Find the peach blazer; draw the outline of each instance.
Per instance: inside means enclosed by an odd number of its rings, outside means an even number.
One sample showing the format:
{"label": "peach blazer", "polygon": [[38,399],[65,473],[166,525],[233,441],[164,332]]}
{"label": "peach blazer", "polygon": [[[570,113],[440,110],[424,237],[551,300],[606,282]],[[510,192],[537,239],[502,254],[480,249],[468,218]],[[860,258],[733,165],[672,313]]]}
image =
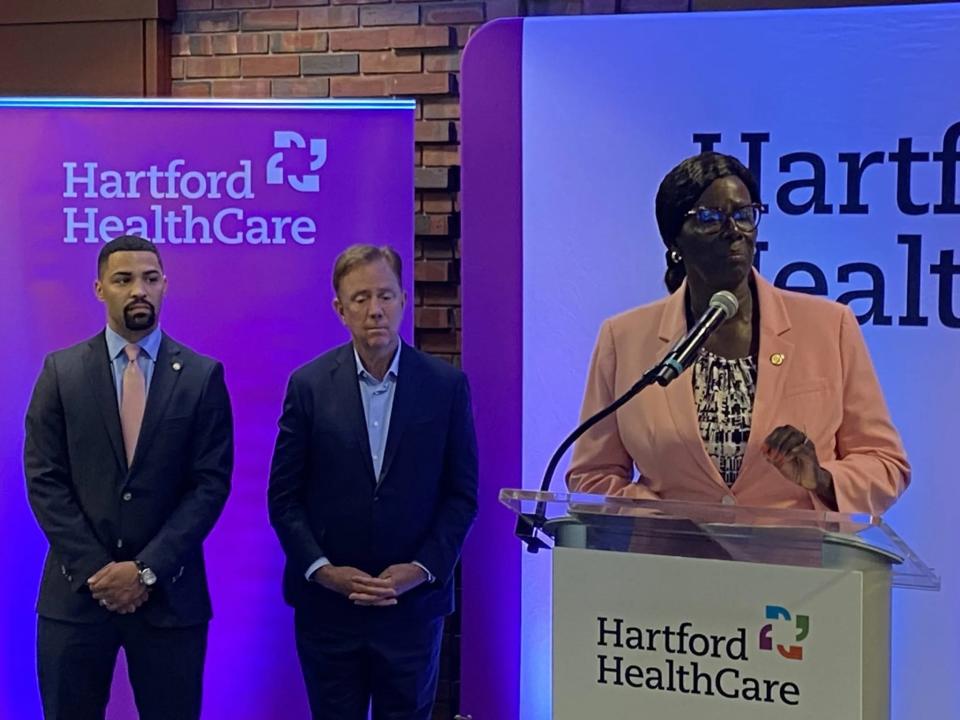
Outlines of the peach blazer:
{"label": "peach blazer", "polygon": [[[882,514],[909,484],[910,470],[898,432],[894,428],[856,318],[848,307],[824,299],[778,289],[755,273],[761,323],[757,383],[750,437],[739,477],[729,491],[707,453],[700,436],[690,371],[666,387],[652,386],[586,433],[576,444],[567,476],[569,490],[648,499],[679,500],[802,509],[828,509],[816,496],[787,480],[761,456],[761,443],[775,427],[788,423],[805,432],[815,445],[821,465],[833,474],[839,511]],[[684,287],[663,300],[627,311],[603,322],[592,357],[580,419],[589,417],[627,390],[685,333]]]}

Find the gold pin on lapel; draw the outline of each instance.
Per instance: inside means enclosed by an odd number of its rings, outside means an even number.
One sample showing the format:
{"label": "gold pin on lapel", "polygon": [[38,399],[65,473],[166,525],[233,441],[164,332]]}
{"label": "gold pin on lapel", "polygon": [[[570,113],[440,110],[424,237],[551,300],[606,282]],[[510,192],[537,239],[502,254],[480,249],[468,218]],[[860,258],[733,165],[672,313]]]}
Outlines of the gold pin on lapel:
{"label": "gold pin on lapel", "polygon": [[770,356],[770,361],[772,365],[779,367],[784,363],[785,359],[785,355],[781,353],[775,353]]}
{"label": "gold pin on lapel", "polygon": [[182,364],[178,361],[174,361],[171,366],[174,371],[179,372],[182,368]]}

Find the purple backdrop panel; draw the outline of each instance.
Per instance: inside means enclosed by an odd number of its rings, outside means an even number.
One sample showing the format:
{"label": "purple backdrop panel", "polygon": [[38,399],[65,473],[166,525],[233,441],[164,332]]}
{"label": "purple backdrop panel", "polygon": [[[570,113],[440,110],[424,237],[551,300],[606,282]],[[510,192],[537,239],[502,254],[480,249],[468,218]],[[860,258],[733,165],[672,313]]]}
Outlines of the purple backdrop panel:
{"label": "purple backdrop panel", "polygon": [[[335,254],[351,243],[393,244],[409,269],[413,252],[413,101],[214,103],[7,100],[0,102],[0,140],[6,173],[0,189],[0,274],[0,336],[9,354],[0,382],[0,467],[3,473],[0,514],[5,540],[0,546],[0,563],[8,577],[0,602],[0,717],[32,718],[40,715],[34,668],[34,600],[46,544],[25,502],[21,459],[24,411],[45,353],[87,338],[103,327],[103,310],[93,297],[96,257],[103,241],[126,231],[158,242],[170,282],[161,325],[174,338],[223,362],[235,412],[236,466],[232,496],[205,548],[216,617],[211,625],[204,700],[204,718],[307,718],[306,701],[293,644],[292,619],[279,594],[283,556],[266,517],[266,490],[269,462],[286,381],[291,370],[348,337],[331,308],[330,272]],[[115,682],[111,718],[135,718],[125,683]],[[409,312],[401,331],[409,340],[412,327]],[[412,292],[410,271],[403,285]]]}
{"label": "purple backdrop panel", "polygon": [[520,701],[520,658],[521,548],[513,534],[514,517],[496,500],[501,487],[521,487],[522,441],[522,256],[521,61],[523,20],[506,18],[487,25],[471,39],[464,53],[462,102],[463,154],[463,307],[464,319],[463,364],[472,381],[481,465],[479,515],[463,554],[461,710],[476,717],[510,720],[518,716]]}

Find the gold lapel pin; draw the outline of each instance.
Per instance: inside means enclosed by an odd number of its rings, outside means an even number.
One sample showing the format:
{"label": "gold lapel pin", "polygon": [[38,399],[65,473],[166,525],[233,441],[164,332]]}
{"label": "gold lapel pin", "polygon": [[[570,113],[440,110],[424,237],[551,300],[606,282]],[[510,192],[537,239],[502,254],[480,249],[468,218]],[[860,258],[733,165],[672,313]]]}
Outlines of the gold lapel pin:
{"label": "gold lapel pin", "polygon": [[779,367],[784,363],[785,359],[785,355],[781,353],[775,353],[770,356],[770,361],[772,365]]}
{"label": "gold lapel pin", "polygon": [[182,364],[178,361],[176,361],[172,363],[172,368],[173,370],[179,372],[182,368]]}

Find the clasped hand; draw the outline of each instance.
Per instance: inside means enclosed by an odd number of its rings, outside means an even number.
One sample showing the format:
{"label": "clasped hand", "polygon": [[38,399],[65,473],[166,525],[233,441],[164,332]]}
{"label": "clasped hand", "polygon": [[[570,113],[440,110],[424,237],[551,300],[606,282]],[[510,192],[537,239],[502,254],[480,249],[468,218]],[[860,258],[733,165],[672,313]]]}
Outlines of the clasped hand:
{"label": "clasped hand", "polygon": [[124,614],[134,613],[149,597],[149,590],[140,582],[139,571],[134,561],[110,562],[87,580],[88,586],[94,599],[109,611]]}
{"label": "clasped hand", "polygon": [[326,588],[344,595],[356,605],[379,607],[385,607],[397,604],[399,596],[426,581],[426,572],[412,562],[388,566],[379,576],[375,577],[355,567],[326,565],[318,569],[311,579]]}

